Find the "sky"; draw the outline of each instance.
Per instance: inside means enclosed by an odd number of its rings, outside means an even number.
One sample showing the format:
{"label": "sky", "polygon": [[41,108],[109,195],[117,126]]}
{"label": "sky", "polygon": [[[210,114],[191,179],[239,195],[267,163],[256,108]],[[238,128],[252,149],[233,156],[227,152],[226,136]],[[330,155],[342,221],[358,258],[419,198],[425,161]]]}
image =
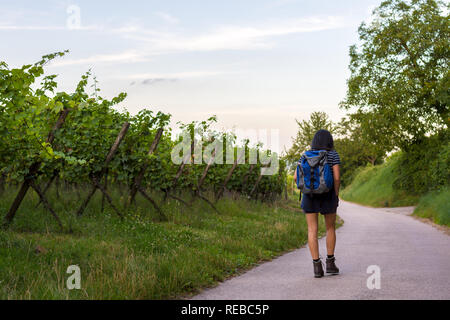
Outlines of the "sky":
{"label": "sky", "polygon": [[111,1],[66,1],[54,0],[28,1],[20,0],[10,1],[0,0],[0,61],[6,61],[11,68],[38,61],[44,54],[70,49],[69,54],[52,62],[46,69],[48,74],[58,74],[59,91],[73,91],[82,74],[91,69],[98,81],[102,97],[111,98],[122,92],[127,92],[127,98],[118,108],[127,110],[133,114],[144,108],[172,114],[172,127],[177,127],[177,121],[187,122],[206,119],[213,115],[218,117],[217,129],[258,130],[279,130],[279,151],[290,147],[297,130],[296,120],[306,120],[313,111],[325,111],[335,122],[345,116],[345,112],[339,109],[339,102],[345,98],[349,59],[348,54],[350,45],[357,43],[359,25],[370,18],[371,12],[382,0],[219,0]]}

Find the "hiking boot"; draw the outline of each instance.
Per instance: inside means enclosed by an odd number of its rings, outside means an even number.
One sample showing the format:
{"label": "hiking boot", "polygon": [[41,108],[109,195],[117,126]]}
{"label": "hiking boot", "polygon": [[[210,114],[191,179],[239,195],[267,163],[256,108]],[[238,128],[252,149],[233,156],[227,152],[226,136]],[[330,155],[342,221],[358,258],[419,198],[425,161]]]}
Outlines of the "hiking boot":
{"label": "hiking boot", "polygon": [[322,262],[321,260],[317,261],[313,261],[314,273],[314,277],[316,278],[320,278],[324,276],[324,274]]}
{"label": "hiking boot", "polygon": [[333,258],[326,258],[326,273],[332,274],[335,275],[339,274],[339,270],[337,266],[335,264],[335,257],[331,257]]}

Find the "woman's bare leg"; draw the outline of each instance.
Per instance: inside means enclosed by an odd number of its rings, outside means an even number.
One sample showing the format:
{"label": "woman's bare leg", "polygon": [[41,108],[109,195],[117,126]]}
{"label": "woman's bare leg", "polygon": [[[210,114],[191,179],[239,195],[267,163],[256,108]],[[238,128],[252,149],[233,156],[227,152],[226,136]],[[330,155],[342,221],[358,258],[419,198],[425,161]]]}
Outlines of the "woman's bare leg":
{"label": "woman's bare leg", "polygon": [[336,213],[332,214],[325,214],[326,236],[327,255],[334,255],[335,248],[336,242],[336,235],[335,231],[336,227]]}
{"label": "woman's bare leg", "polygon": [[312,258],[313,260],[319,259],[318,233],[318,214],[316,213],[307,213],[309,214],[305,214],[308,227],[308,243]]}

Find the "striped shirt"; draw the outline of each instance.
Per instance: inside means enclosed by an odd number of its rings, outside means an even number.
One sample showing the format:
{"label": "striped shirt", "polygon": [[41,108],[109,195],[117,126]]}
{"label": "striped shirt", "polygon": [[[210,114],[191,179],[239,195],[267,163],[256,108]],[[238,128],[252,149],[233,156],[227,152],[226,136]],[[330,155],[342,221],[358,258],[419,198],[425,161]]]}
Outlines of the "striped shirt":
{"label": "striped shirt", "polygon": [[328,163],[332,168],[334,165],[338,165],[341,163],[339,154],[334,150],[332,150],[327,153],[327,159]]}

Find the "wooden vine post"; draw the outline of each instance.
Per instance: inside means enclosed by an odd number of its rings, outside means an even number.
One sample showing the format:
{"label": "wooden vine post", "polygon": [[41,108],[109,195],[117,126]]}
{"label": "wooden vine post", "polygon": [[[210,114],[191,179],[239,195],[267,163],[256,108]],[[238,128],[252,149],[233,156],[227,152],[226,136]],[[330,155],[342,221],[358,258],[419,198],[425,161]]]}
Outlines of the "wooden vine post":
{"label": "wooden vine post", "polygon": [[260,173],[257,180],[254,185],[249,195],[250,198],[256,190],[263,176],[261,173]]}
{"label": "wooden vine post", "polygon": [[[191,150],[190,154],[185,155],[177,171],[177,173],[172,183],[173,186],[176,186],[178,181],[182,174],[186,165],[190,159],[191,159],[194,152],[195,144],[193,140],[191,143],[190,151]],[[187,206],[191,205],[182,199],[172,194],[170,188],[169,188],[165,190],[165,194],[164,199],[165,200],[169,197],[170,197],[182,203]]]}
{"label": "wooden vine post", "polygon": [[[149,201],[152,205],[158,212],[160,216],[161,220],[167,220],[167,218],[164,214],[160,208],[156,203],[144,190],[141,185],[143,179],[146,171],[149,165],[149,159],[147,158],[143,165],[142,165],[141,169],[139,173],[135,178],[132,186],[130,192],[127,205],[129,206],[134,202],[137,192],[140,192],[143,197]],[[153,154],[156,150],[162,136],[163,130],[162,128],[158,128],[157,132],[150,148],[148,152],[148,157]]]}
{"label": "wooden vine post", "polygon": [[185,166],[189,160],[192,156],[194,151],[195,146],[194,141],[191,144],[191,154],[185,155],[181,164],[174,179],[173,184],[175,185],[182,174]]}
{"label": "wooden vine post", "polygon": [[[104,182],[103,186],[105,190],[107,190],[108,180],[108,168],[105,172],[104,178]],[[101,209],[102,214],[104,211],[104,209],[105,201],[106,197],[104,193],[102,196]]]}
{"label": "wooden vine post", "polygon": [[[27,193],[30,187],[35,190],[38,195],[46,208],[54,216],[62,230],[63,226],[59,218],[49,204],[44,195],[37,186],[34,181],[36,177],[35,176],[38,172],[41,165],[41,161],[37,161],[30,166],[28,175],[25,178],[17,195],[4,219],[4,225],[7,226],[12,222],[19,207]],[[51,130],[45,142],[52,145],[55,138],[56,131],[60,129],[64,123],[67,116],[69,112],[69,109],[63,109],[60,113],[56,123]]]}
{"label": "wooden vine post", "polygon": [[[130,191],[128,202],[128,206],[129,205],[133,202],[135,197],[141,186],[142,181],[149,164],[149,159],[147,158],[144,162],[139,173],[134,179],[134,181]],[[157,132],[150,148],[147,155],[149,156],[153,154],[157,147],[161,138],[163,131],[161,127]]]}
{"label": "wooden vine post", "polygon": [[243,180],[242,185],[245,186],[247,184],[248,178],[252,172],[255,166],[255,164],[251,164],[249,167],[249,169]]}
{"label": "wooden vine post", "polygon": [[82,204],[77,212],[77,215],[80,216],[82,215],[89,202],[98,188],[102,192],[108,202],[115,212],[122,218],[124,217],[121,213],[114,205],[111,198],[104,187],[101,184],[101,179],[107,171],[107,167],[112,160],[116,152],[127,132],[131,123],[125,122],[115,141],[106,157],[105,161],[101,170],[98,174],[92,176],[93,187],[85,200]]}
{"label": "wooden vine post", "polygon": [[[54,172],[52,176],[42,191],[42,193],[44,196],[49,189],[51,185],[59,173],[59,171],[58,170],[54,170]],[[39,206],[42,202],[41,198],[37,204],[36,204],[35,208],[38,208]]]}
{"label": "wooden vine post", "polygon": [[233,165],[230,169],[223,183],[216,196],[216,201],[220,199],[226,189],[226,187],[234,172],[237,166],[245,155],[245,150],[243,150],[243,151],[239,156],[239,158],[235,158]]}
{"label": "wooden vine post", "polygon": [[269,164],[261,168],[261,171],[256,182],[255,183],[249,195],[250,198],[256,190],[263,176],[262,171],[263,173],[262,169],[265,167],[267,167],[271,165],[270,162]]}
{"label": "wooden vine post", "polygon": [[204,170],[201,177],[198,182],[197,187],[195,194],[198,197],[206,202],[218,213],[220,213],[211,201],[201,194],[201,188],[209,170],[213,163],[214,163],[216,155],[216,149],[214,149],[210,158],[207,165]]}

